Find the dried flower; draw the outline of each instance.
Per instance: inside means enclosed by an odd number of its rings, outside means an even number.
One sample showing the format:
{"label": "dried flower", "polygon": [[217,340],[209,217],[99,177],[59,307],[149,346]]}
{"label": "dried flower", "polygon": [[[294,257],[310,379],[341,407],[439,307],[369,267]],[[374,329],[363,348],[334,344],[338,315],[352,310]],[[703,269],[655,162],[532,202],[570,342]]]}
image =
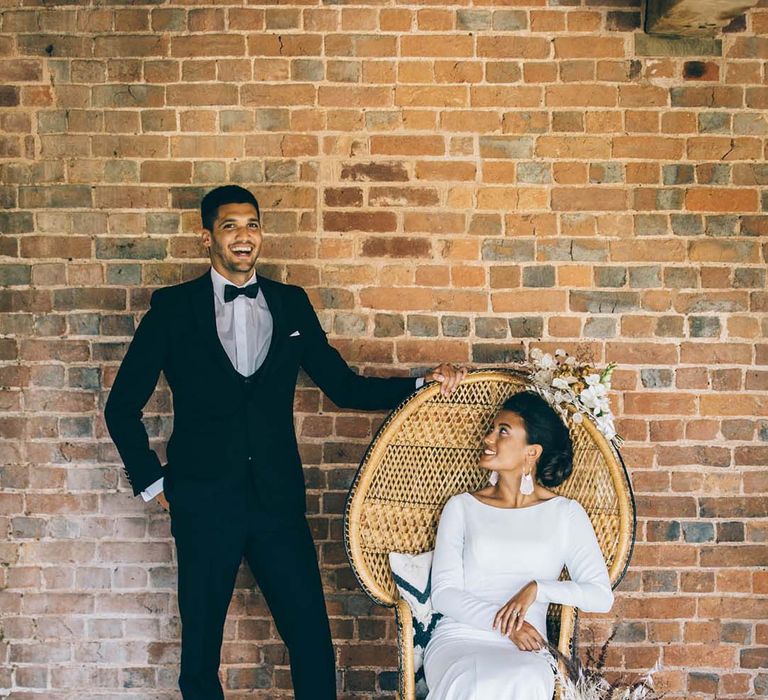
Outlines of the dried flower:
{"label": "dried flower", "polygon": [[530,376],[532,387],[558,411],[565,422],[581,423],[585,415],[591,418],[598,430],[608,439],[620,445],[622,440],[616,431],[608,394],[611,388],[610,379],[616,365],[611,363],[601,370],[597,369],[592,361],[586,358],[578,359],[561,348],[556,349],[554,354],[545,353],[539,348],[532,348],[528,361],[516,365]]}
{"label": "dried flower", "polygon": [[604,672],[608,648],[616,633],[616,629],[602,646],[597,657],[589,648],[584,664],[577,658],[572,659],[562,654],[557,647],[551,644],[540,652],[547,657],[555,673],[557,683],[560,687],[560,700],[660,700],[663,696],[654,688],[653,677],[660,669],[660,663],[656,663],[653,668],[641,676],[629,681],[622,677],[610,682]]}

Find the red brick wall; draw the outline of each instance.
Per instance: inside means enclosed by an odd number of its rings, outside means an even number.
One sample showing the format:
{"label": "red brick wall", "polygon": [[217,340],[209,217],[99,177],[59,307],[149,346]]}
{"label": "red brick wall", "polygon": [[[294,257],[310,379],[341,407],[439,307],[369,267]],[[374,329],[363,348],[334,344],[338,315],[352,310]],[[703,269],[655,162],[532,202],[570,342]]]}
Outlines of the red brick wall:
{"label": "red brick wall", "polygon": [[[583,339],[599,362],[618,361],[614,398],[639,508],[637,548],[612,616],[592,622],[599,641],[618,619],[611,664],[628,670],[647,668],[661,657],[670,699],[768,696],[768,575],[766,571],[768,418],[765,269],[768,197],[766,146],[768,5],[764,2],[717,39],[686,43],[651,40],[640,31],[637,0],[541,0],[439,4],[260,4],[61,3],[28,0],[3,8],[0,28],[1,284],[2,461],[0,507],[2,530],[0,683],[15,699],[172,697],[178,651],[172,544],[165,512],[130,497],[100,415],[105,395],[152,288],[189,278],[204,269],[197,240],[199,196],[213,185],[231,181],[251,186],[265,209],[264,272],[307,287],[332,337],[347,358],[368,372],[417,370],[441,360],[496,365],[532,346],[575,348]],[[392,697],[395,661],[392,618],[357,590],[340,541],[345,488],[380,416],[338,412],[307,385],[298,394],[297,417],[310,492],[311,516],[325,578],[344,698]],[[287,660],[264,605],[244,571],[227,626],[223,671],[230,697],[287,698]],[[170,428],[168,393],[160,388],[148,409],[148,427],[160,448]]]}

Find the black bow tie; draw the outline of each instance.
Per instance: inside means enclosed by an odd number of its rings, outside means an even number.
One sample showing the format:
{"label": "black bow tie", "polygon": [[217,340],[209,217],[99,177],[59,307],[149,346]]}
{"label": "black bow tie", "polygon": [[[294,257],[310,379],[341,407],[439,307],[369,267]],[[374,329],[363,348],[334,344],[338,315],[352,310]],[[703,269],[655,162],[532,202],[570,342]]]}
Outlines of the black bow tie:
{"label": "black bow tie", "polygon": [[233,285],[226,284],[224,288],[224,301],[228,302],[232,301],[242,294],[252,299],[257,297],[259,290],[258,282],[244,287],[237,287]]}

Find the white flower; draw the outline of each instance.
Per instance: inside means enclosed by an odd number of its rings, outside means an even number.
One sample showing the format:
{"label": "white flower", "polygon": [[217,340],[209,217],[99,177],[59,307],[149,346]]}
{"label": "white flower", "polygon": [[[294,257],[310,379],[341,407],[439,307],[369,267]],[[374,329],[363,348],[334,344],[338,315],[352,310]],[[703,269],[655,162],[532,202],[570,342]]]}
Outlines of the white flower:
{"label": "white flower", "polygon": [[589,387],[581,391],[579,397],[581,401],[587,408],[594,409],[598,408],[598,397],[596,392],[593,387]]}
{"label": "white flower", "polygon": [[552,386],[559,389],[563,389],[568,390],[569,388],[569,383],[566,378],[560,377],[555,377],[552,381]]}
{"label": "white flower", "polygon": [[555,357],[567,356],[566,355],[567,353],[561,348],[559,348],[555,350]]}
{"label": "white flower", "polygon": [[556,363],[551,355],[545,352],[540,359],[539,365],[543,368],[548,369],[556,367]]}
{"label": "white flower", "polygon": [[579,424],[583,422],[583,415],[579,412],[577,412],[573,414],[572,419],[575,424]]}
{"label": "white flower", "polygon": [[611,415],[601,415],[596,417],[595,421],[597,427],[609,440],[614,438],[617,434],[615,428]]}
{"label": "white flower", "polygon": [[586,385],[592,386],[600,383],[601,379],[600,375],[596,374],[590,374],[585,377]]}
{"label": "white flower", "polygon": [[603,384],[597,383],[589,387],[594,391],[595,396],[601,398],[607,396],[607,390]]}

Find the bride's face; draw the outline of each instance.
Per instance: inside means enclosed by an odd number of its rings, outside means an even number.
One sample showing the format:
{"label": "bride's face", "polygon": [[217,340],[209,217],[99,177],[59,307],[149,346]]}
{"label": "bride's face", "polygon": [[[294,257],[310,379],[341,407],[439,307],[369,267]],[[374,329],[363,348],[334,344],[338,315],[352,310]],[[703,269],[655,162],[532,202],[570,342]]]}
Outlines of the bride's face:
{"label": "bride's face", "polygon": [[483,468],[495,471],[506,471],[518,469],[525,465],[530,447],[527,443],[526,434],[522,418],[514,412],[502,410],[497,414],[489,431],[484,437],[482,443],[483,451],[478,464]]}

